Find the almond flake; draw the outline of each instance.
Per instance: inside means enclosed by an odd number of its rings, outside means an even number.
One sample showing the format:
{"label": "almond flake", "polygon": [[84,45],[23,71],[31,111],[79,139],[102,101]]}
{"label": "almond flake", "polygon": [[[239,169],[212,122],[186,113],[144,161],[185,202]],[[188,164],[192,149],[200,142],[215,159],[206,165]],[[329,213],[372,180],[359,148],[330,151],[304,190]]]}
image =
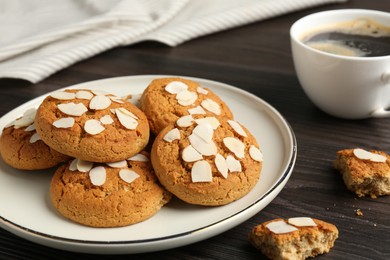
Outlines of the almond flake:
{"label": "almond flake", "polygon": [[194,121],[193,117],[191,116],[193,115],[185,115],[187,116],[183,116],[179,118],[176,122],[176,124],[180,127],[188,127],[192,125]]}
{"label": "almond flake", "polygon": [[249,154],[252,159],[256,161],[262,162],[263,160],[263,155],[261,151],[256,147],[253,145],[251,145],[249,149]]}
{"label": "almond flake", "polygon": [[244,137],[247,137],[247,135],[245,131],[240,124],[235,121],[231,120],[228,120],[229,125],[233,128],[236,133]]}
{"label": "almond flake", "polygon": [[69,166],[69,170],[71,171],[75,171],[77,170],[77,166],[78,160],[76,157],[74,160],[73,159]]}
{"label": "almond flake", "polygon": [[100,122],[105,125],[108,125],[113,123],[114,121],[110,115],[107,115],[103,116],[101,119],[100,117]]}
{"label": "almond flake", "polygon": [[33,131],[35,130],[35,126],[36,125],[32,124],[28,126],[27,126],[24,131],[28,132]]}
{"label": "almond flake", "polygon": [[103,90],[91,90],[91,92],[95,95],[110,95],[112,94],[108,92]]}
{"label": "almond flake", "polygon": [[203,160],[201,161],[199,161],[195,162],[191,170],[191,176],[192,182],[211,182],[212,180],[212,173],[210,164],[207,161]]}
{"label": "almond flake", "polygon": [[179,104],[183,106],[186,106],[191,105],[196,101],[198,97],[196,93],[191,91],[185,90],[183,90],[176,95],[176,99],[177,99]]}
{"label": "almond flake", "polygon": [[106,179],[106,171],[104,167],[102,166],[97,166],[99,167],[92,168],[89,173],[90,181],[91,179],[92,184],[96,186],[100,186],[104,184]]}
{"label": "almond flake", "polygon": [[267,224],[266,227],[272,232],[276,234],[281,234],[293,232],[299,229],[286,223],[285,221],[281,220],[279,221],[275,221]]}
{"label": "almond flake", "polygon": [[197,88],[197,92],[201,94],[207,95],[208,93],[209,92],[205,89],[199,86]]}
{"label": "almond flake", "polygon": [[149,158],[143,154],[139,153],[140,154],[137,154],[127,159],[127,160],[132,161],[146,162],[149,161]]}
{"label": "almond flake", "polygon": [[30,109],[29,109],[23,113],[22,117],[21,117],[17,119],[13,122],[14,128],[19,128],[28,126],[34,123],[36,113],[36,109],[34,108]]}
{"label": "almond flake", "polygon": [[239,158],[244,158],[245,156],[245,144],[238,139],[233,137],[227,137],[223,139],[223,142],[228,149],[232,152]]}
{"label": "almond flake", "polygon": [[70,128],[74,125],[75,121],[75,119],[71,117],[65,117],[67,118],[62,118],[53,122],[53,126],[55,126],[57,128]]}
{"label": "almond flake", "polygon": [[218,153],[215,158],[215,164],[217,168],[217,169],[225,179],[227,178],[228,174],[228,167],[227,163],[225,159],[222,155]]}
{"label": "almond flake", "polygon": [[112,168],[123,168],[127,167],[127,162],[126,160],[122,160],[122,161],[107,163],[106,164]]}
{"label": "almond flake", "polygon": [[123,101],[120,97],[115,96],[111,96],[108,98],[112,99],[110,100],[116,103],[123,104],[124,103],[124,99]]}
{"label": "almond flake", "polygon": [[353,152],[356,157],[363,160],[367,160],[375,162],[386,162],[387,158],[385,156],[378,154],[372,153],[368,151],[358,148],[356,149],[354,149]]}
{"label": "almond flake", "polygon": [[164,137],[163,136],[163,140],[168,141],[166,142],[171,142],[175,140],[180,140],[180,131],[176,128],[173,129],[166,133]]}
{"label": "almond flake", "polygon": [[103,110],[107,108],[111,105],[111,99],[104,95],[98,95],[94,97],[93,97],[90,102],[89,104],[89,108],[93,110]]}
{"label": "almond flake", "polygon": [[190,144],[201,154],[205,156],[217,155],[217,148],[214,142],[213,141],[209,142],[204,141],[202,138],[195,134],[191,134],[188,138],[189,138]]}
{"label": "almond flake", "polygon": [[105,128],[99,120],[94,119],[90,119],[85,122],[84,129],[88,134],[95,135],[100,133],[105,130]]}
{"label": "almond flake", "polygon": [[196,106],[195,108],[188,109],[189,114],[191,115],[202,114],[206,114],[205,110],[200,106]]}
{"label": "almond flake", "polygon": [[182,155],[182,159],[186,162],[194,162],[203,159],[203,156],[196,150],[190,145],[183,149]]}
{"label": "almond flake", "polygon": [[193,129],[192,133],[197,135],[201,138],[206,142],[208,143],[212,142],[212,140],[214,132],[213,128],[207,123],[205,124],[200,124],[198,125]]}
{"label": "almond flake", "polygon": [[53,98],[60,100],[71,100],[75,98],[75,93],[73,92],[60,91],[56,91],[52,93],[49,95]]}
{"label": "almond flake", "polygon": [[304,227],[313,226],[317,226],[317,225],[313,220],[312,218],[308,217],[293,217],[295,218],[290,218],[288,219],[288,223],[297,227]]}
{"label": "almond flake", "polygon": [[121,169],[119,173],[120,178],[124,181],[128,183],[130,183],[134,181],[136,179],[140,177],[140,175],[134,171],[129,169]]}
{"label": "almond flake", "polygon": [[83,172],[87,172],[91,170],[93,166],[93,162],[83,160],[79,159],[77,159],[76,166],[78,171]]}
{"label": "almond flake", "polygon": [[165,86],[165,90],[171,94],[177,94],[182,91],[188,89],[188,87],[185,83],[178,81],[173,81],[171,82]]}
{"label": "almond flake", "polygon": [[118,108],[118,110],[127,115],[133,118],[138,120],[139,119],[135,114],[124,108]]}
{"label": "almond flake", "polygon": [[75,95],[76,98],[79,99],[84,99],[88,100],[92,99],[94,95],[90,91],[80,90],[81,91],[77,91]]}
{"label": "almond flake", "polygon": [[220,125],[220,123],[217,118],[213,117],[204,117],[206,118],[195,119],[195,122],[199,125],[205,123],[207,123],[211,125],[214,130],[218,128]]}
{"label": "almond flake", "polygon": [[30,138],[29,142],[31,143],[35,143],[36,141],[41,140],[41,138],[37,132],[35,132]]}
{"label": "almond flake", "polygon": [[70,102],[72,103],[58,104],[58,106],[57,106],[60,111],[68,115],[75,116],[80,116],[86,112],[88,111],[88,110],[83,103],[78,103]]}
{"label": "almond flake", "polygon": [[201,102],[201,106],[207,110],[217,115],[220,115],[221,113],[221,109],[218,103],[210,99],[206,99]]}
{"label": "almond flake", "polygon": [[130,130],[132,130],[136,129],[138,125],[138,121],[126,112],[124,111],[128,111],[126,109],[122,109],[118,108],[120,109],[115,109],[115,113],[121,124],[126,128]]}
{"label": "almond flake", "polygon": [[240,161],[236,159],[231,155],[228,155],[226,159],[227,167],[228,165],[229,172],[242,172],[242,167]]}

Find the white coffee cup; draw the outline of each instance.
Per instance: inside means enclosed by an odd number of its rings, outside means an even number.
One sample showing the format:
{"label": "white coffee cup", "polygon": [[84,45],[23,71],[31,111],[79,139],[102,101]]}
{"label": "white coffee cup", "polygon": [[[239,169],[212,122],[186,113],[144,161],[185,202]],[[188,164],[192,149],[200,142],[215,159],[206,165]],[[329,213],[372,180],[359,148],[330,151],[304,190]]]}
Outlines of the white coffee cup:
{"label": "white coffee cup", "polygon": [[310,100],[322,110],[332,115],[343,118],[350,119],[359,119],[373,117],[390,117],[390,65],[390,55],[377,57],[352,57],[332,54],[314,49],[308,46],[302,42],[302,37],[309,32],[324,25],[353,20],[357,18],[366,17],[370,18],[386,26],[390,26],[390,13],[372,10],[356,9],[344,9],[340,10],[327,11],[311,14],[300,19],[293,24],[290,30],[291,45],[294,64],[297,75],[300,83]]}

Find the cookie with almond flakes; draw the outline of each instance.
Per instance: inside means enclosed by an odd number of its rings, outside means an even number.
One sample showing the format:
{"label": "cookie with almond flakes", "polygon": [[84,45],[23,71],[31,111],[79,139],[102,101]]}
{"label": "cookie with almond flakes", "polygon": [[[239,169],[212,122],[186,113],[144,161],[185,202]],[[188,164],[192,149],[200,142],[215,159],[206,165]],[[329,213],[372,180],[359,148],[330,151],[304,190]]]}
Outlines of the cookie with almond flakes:
{"label": "cookie with almond flakes", "polygon": [[64,154],[87,161],[100,162],[113,162],[123,160],[128,158],[144,149],[148,142],[150,133],[148,121],[144,113],[134,105],[111,94],[100,93],[90,90],[68,89],[70,90],[58,91],[54,92],[48,95],[38,108],[35,120],[36,130],[46,144],[58,151]]}
{"label": "cookie with almond flakes", "polygon": [[164,187],[180,199],[188,203],[209,206],[216,206],[230,203],[244,196],[255,186],[259,179],[262,167],[263,156],[255,137],[244,127],[235,121],[231,120],[219,120],[214,117],[210,117],[191,120],[185,116],[178,119],[175,124],[167,127],[160,132],[152,145],[151,160],[157,176]]}
{"label": "cookie with almond flakes", "polygon": [[0,152],[1,156],[6,163],[14,168],[24,170],[40,170],[50,168],[60,163],[70,160],[71,157],[58,152],[45,144],[37,133],[33,124],[35,116],[36,109],[32,109],[25,112],[23,116],[17,119],[3,129],[0,139]]}
{"label": "cookie with almond flakes", "polygon": [[209,89],[204,86],[199,85],[197,82],[182,78],[160,78],[152,81],[142,94],[140,101],[140,108],[147,115],[150,125],[151,131],[156,135],[165,127],[173,123],[182,116],[191,115],[196,118],[203,117],[213,116],[219,119],[233,119],[232,113],[227,105],[214,93]]}
{"label": "cookie with almond flakes", "polygon": [[58,168],[52,179],[50,189],[50,195],[52,203],[59,213],[66,218],[83,225],[95,227],[119,227],[134,224],[145,220],[156,214],[163,206],[169,202],[171,198],[171,194],[160,185],[155,175],[147,154],[142,152],[126,160],[108,164],[98,163],[93,163],[76,159]]}

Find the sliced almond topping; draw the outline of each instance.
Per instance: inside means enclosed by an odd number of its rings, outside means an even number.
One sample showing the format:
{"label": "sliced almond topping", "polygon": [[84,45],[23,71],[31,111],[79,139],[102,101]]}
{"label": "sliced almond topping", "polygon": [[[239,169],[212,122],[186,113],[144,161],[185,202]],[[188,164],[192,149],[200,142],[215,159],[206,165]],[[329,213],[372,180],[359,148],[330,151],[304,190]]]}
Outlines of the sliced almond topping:
{"label": "sliced almond topping", "polygon": [[77,170],[77,166],[78,160],[76,157],[75,159],[73,159],[69,166],[69,170],[71,171],[75,171]]}
{"label": "sliced almond topping", "polygon": [[235,132],[244,137],[247,137],[247,135],[245,131],[240,124],[235,121],[231,120],[228,120],[229,125],[233,128]]}
{"label": "sliced almond topping", "polygon": [[195,119],[195,122],[199,125],[205,123],[207,123],[211,125],[214,130],[218,128],[220,125],[220,123],[217,118],[213,117],[204,117],[206,118]]}
{"label": "sliced almond topping", "polygon": [[217,155],[217,148],[214,142],[213,141],[209,142],[204,141],[202,138],[195,134],[191,134],[188,138],[189,138],[190,144],[201,154],[205,156]]}
{"label": "sliced almond topping", "polygon": [[178,81],[173,81],[166,85],[165,90],[171,94],[177,94],[182,91],[188,89],[188,87],[185,83]]}
{"label": "sliced almond topping", "polygon": [[114,121],[110,115],[107,115],[103,116],[101,119],[100,117],[100,122],[105,125],[108,125],[113,123]]}
{"label": "sliced almond topping", "polygon": [[206,99],[201,102],[201,106],[207,110],[217,115],[220,115],[221,113],[221,109],[218,103],[210,99]]}
{"label": "sliced almond topping", "polygon": [[80,99],[84,99],[88,100],[92,99],[93,95],[94,97],[93,93],[92,93],[89,91],[83,90],[79,90],[81,91],[77,91],[75,95],[76,98]]}
{"label": "sliced almond topping", "polygon": [[91,170],[93,166],[93,162],[83,160],[79,159],[77,159],[76,166],[78,171],[83,172],[87,172]]}
{"label": "sliced almond topping", "polygon": [[233,137],[227,137],[223,139],[223,142],[228,149],[232,152],[239,158],[244,158],[245,156],[245,144],[238,139]]}
{"label": "sliced almond topping", "polygon": [[103,90],[91,90],[91,92],[95,95],[110,95],[112,94],[108,92]]}
{"label": "sliced almond topping", "polygon": [[33,131],[35,130],[35,126],[36,125],[32,124],[28,126],[27,126],[24,131],[28,132]]}
{"label": "sliced almond topping", "polygon": [[215,158],[215,164],[218,170],[224,178],[227,178],[228,174],[228,167],[227,163],[225,159],[221,154],[217,153],[216,157]]}
{"label": "sliced almond topping", "polygon": [[363,160],[367,160],[375,162],[386,162],[387,158],[385,156],[378,154],[372,153],[368,151],[358,148],[356,149],[354,149],[353,152],[356,157]]}
{"label": "sliced almond topping", "polygon": [[75,93],[73,92],[60,91],[56,91],[52,93],[49,95],[53,98],[60,100],[71,100],[75,98]]}
{"label": "sliced almond topping", "polygon": [[226,161],[228,168],[230,172],[242,172],[242,167],[240,161],[236,159],[231,155],[228,155],[226,159]]}
{"label": "sliced almond topping", "polygon": [[198,97],[196,93],[191,91],[185,90],[183,90],[176,95],[176,99],[177,99],[179,104],[183,106],[186,106],[191,105],[196,101]]}
{"label": "sliced almond topping", "polygon": [[93,185],[98,186],[100,186],[104,184],[106,179],[106,171],[104,167],[102,166],[97,166],[99,167],[92,168],[89,172],[90,179]]}
{"label": "sliced almond topping", "polygon": [[318,226],[317,225],[313,220],[312,218],[308,217],[293,217],[295,218],[290,218],[288,219],[288,223],[297,227]]}
{"label": "sliced almond topping", "polygon": [[199,161],[195,162],[191,170],[191,176],[192,182],[211,182],[212,180],[212,173],[210,164],[207,161],[203,160],[201,161]]}
{"label": "sliced almond topping", "polygon": [[122,160],[122,161],[107,163],[106,164],[112,168],[123,168],[127,167],[127,162],[126,160]]}
{"label": "sliced almond topping", "polygon": [[249,154],[252,159],[256,161],[262,162],[263,160],[263,155],[261,151],[256,147],[253,145],[251,145],[249,149]]}
{"label": "sliced almond topping", "polygon": [[70,102],[72,103],[58,104],[58,106],[57,106],[60,111],[68,115],[75,116],[80,116],[89,110],[87,108],[83,103],[78,103]]}
{"label": "sliced almond topping", "polygon": [[196,150],[190,145],[183,149],[182,155],[182,159],[186,162],[194,162],[203,159],[203,156]]}
{"label": "sliced almond topping", "polygon": [[41,138],[37,132],[35,132],[30,138],[29,142],[31,143],[35,143],[36,141],[41,140]]}
{"label": "sliced almond topping", "polygon": [[136,129],[138,125],[138,121],[127,113],[123,111],[128,111],[125,109],[115,109],[115,113],[119,120],[122,125],[126,128],[130,130],[132,130]]}
{"label": "sliced almond topping", "polygon": [[34,108],[30,109],[24,112],[23,116],[17,119],[13,122],[14,128],[19,128],[28,126],[34,123],[36,113],[36,109]]}
{"label": "sliced almond topping", "polygon": [[53,122],[53,126],[55,126],[57,128],[70,128],[74,125],[75,121],[75,119],[71,117],[65,117],[67,118],[62,118]]}
{"label": "sliced almond topping", "polygon": [[191,115],[202,114],[206,114],[205,110],[200,106],[196,106],[195,108],[188,109],[189,114]]}
{"label": "sliced almond topping", "polygon": [[197,92],[201,94],[207,95],[208,93],[209,92],[205,89],[199,86],[197,88]]}
{"label": "sliced almond topping", "polygon": [[127,159],[127,160],[132,161],[146,162],[149,161],[149,158],[143,154],[139,154],[141,153],[137,154]]}
{"label": "sliced almond topping", "polygon": [[133,118],[138,120],[139,119],[135,114],[124,108],[118,108],[118,110],[127,115]]}
{"label": "sliced almond topping", "polygon": [[204,124],[200,124],[195,127],[192,132],[194,134],[195,134],[204,140],[204,141],[208,143],[212,142],[214,131],[210,124],[206,123]]}
{"label": "sliced almond topping", "polygon": [[103,110],[107,108],[111,105],[111,99],[108,97],[104,95],[98,95],[94,97],[93,97],[90,102],[89,104],[89,108],[93,110]]}
{"label": "sliced almond topping", "polygon": [[176,122],[176,124],[180,127],[188,127],[192,125],[194,121],[193,117],[190,115],[185,115],[187,116],[183,116],[179,118]]}
{"label": "sliced almond topping", "polygon": [[289,233],[298,230],[297,228],[288,224],[282,220],[278,221],[276,221],[268,223],[266,226],[270,231],[276,234],[280,234]]}
{"label": "sliced almond topping", "polygon": [[123,104],[124,102],[124,100],[119,97],[115,96],[109,96],[109,97],[112,101],[116,103]]}
{"label": "sliced almond topping", "polygon": [[99,120],[94,119],[90,119],[85,122],[84,129],[88,134],[95,135],[100,133],[105,130],[105,128]]}
{"label": "sliced almond topping", "polygon": [[129,169],[121,169],[119,173],[120,178],[124,181],[128,183],[130,183],[134,181],[136,179],[140,177],[140,175],[134,171]]}
{"label": "sliced almond topping", "polygon": [[164,140],[168,142],[171,142],[175,140],[179,140],[180,138],[180,132],[177,128],[173,128],[173,129],[166,133],[167,134],[163,137],[163,141]]}

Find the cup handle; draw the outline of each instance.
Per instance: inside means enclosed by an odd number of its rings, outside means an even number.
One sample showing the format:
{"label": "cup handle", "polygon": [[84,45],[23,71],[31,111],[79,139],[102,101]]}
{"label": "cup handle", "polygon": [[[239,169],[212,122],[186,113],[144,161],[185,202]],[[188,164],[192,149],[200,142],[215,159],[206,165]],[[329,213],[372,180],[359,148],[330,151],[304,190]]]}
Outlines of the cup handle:
{"label": "cup handle", "polygon": [[[385,108],[381,107],[373,111],[371,114],[372,117],[382,118],[386,117],[390,117],[390,110],[388,110]],[[389,85],[390,83],[390,71],[387,71],[381,75],[381,80],[384,84]]]}

